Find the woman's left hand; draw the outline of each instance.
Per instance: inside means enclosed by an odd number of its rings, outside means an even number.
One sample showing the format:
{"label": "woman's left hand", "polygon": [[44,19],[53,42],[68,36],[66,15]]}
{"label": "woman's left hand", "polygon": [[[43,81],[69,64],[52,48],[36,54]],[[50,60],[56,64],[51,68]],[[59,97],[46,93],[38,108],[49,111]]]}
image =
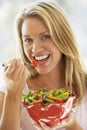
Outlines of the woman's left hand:
{"label": "woman's left hand", "polygon": [[51,126],[51,127],[42,122],[40,122],[41,127],[42,125],[43,130],[56,130],[60,128],[64,128],[68,125],[71,124],[71,123],[73,119],[73,118],[70,114],[70,116],[65,119],[64,119],[59,123],[55,124],[57,125]]}

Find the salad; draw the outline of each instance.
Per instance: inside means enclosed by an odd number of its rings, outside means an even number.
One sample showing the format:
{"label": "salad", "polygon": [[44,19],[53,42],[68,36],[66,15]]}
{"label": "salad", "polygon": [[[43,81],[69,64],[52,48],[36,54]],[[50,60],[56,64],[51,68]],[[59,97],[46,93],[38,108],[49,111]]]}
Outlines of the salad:
{"label": "salad", "polygon": [[41,103],[45,106],[51,103],[56,101],[57,102],[61,103],[65,102],[68,98],[68,97],[72,95],[72,93],[68,90],[66,90],[63,88],[53,90],[47,91],[46,88],[42,88],[36,91],[32,90],[29,90],[28,94],[24,94],[23,92],[22,97],[23,101],[27,104],[25,105],[30,105],[35,102],[39,102],[37,103],[43,102]]}

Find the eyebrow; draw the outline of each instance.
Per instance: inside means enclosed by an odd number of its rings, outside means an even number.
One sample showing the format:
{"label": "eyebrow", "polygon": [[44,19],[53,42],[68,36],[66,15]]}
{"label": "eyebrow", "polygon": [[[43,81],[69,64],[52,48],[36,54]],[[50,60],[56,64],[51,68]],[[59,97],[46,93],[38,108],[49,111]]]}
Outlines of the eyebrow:
{"label": "eyebrow", "polygon": [[[46,33],[49,33],[49,31],[44,31],[46,32],[42,32],[38,35],[42,35]],[[30,35],[22,35],[22,37],[30,37]]]}
{"label": "eyebrow", "polygon": [[49,31],[44,31],[46,32],[42,32],[38,35],[42,35],[46,33],[49,33]]}

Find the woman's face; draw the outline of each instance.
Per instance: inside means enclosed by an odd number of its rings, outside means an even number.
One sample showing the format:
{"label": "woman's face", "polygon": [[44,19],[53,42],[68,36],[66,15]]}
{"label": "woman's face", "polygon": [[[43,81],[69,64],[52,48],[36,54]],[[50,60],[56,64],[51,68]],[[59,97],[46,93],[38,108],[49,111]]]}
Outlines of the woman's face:
{"label": "woman's face", "polygon": [[29,18],[25,19],[22,25],[22,36],[24,51],[27,57],[31,62],[33,58],[37,60],[38,61],[38,65],[35,69],[41,74],[45,74],[51,71],[56,68],[58,68],[58,65],[60,65],[61,57],[62,59],[62,54],[55,45],[52,39],[51,38],[50,34],[48,29],[42,21],[41,19],[35,17]]}

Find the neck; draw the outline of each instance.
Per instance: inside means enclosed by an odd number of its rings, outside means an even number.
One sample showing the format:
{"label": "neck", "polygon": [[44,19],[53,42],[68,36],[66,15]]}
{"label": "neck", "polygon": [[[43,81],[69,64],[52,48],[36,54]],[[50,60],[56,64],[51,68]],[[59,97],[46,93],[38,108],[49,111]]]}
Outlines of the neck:
{"label": "neck", "polygon": [[62,66],[58,68],[57,66],[54,70],[53,70],[45,75],[39,75],[41,85],[39,86],[45,87],[50,90],[50,89],[54,89],[58,88],[56,89],[61,88],[63,87],[64,89],[65,85],[64,74],[64,67]]}

